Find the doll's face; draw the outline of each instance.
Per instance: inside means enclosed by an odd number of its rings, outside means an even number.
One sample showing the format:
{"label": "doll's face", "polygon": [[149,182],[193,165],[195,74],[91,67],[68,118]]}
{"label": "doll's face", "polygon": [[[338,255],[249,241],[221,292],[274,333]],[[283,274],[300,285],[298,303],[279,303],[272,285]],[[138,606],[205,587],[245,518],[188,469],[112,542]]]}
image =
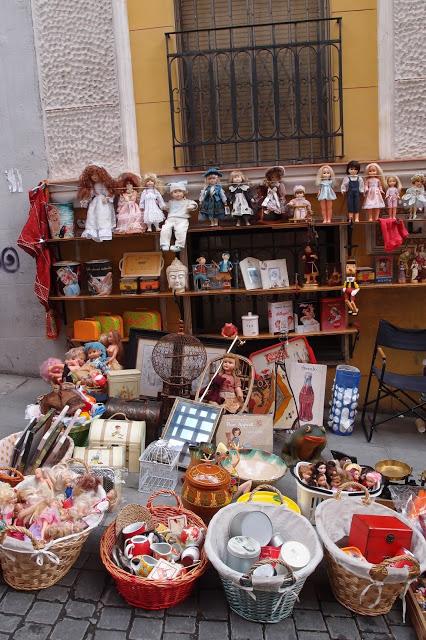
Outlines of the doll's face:
{"label": "doll's face", "polygon": [[127,182],[126,185],[126,189],[127,193],[132,193],[134,189],[133,184],[131,182]]}
{"label": "doll's face", "polygon": [[231,373],[234,371],[235,367],[235,362],[233,359],[229,358],[225,358],[222,363],[222,367],[225,373]]}
{"label": "doll's face", "polygon": [[231,254],[225,253],[222,254],[222,258],[225,262],[229,261],[230,255]]}
{"label": "doll's face", "polygon": [[371,176],[376,176],[377,174],[377,169],[375,165],[373,165],[369,167],[368,171],[368,175]]}
{"label": "doll's face", "polygon": [[353,176],[358,175],[358,169],[354,167],[350,167],[349,170],[349,175]]}
{"label": "doll's face", "polygon": [[318,474],[324,475],[326,472],[326,465],[323,463],[317,467]]}
{"label": "doll's face", "polygon": [[396,185],[396,180],[392,178],[389,178],[388,181],[388,186],[391,187],[395,187]]}
{"label": "doll's face", "polygon": [[346,267],[346,275],[349,276],[355,276],[356,274],[356,265],[350,264],[349,263]]}
{"label": "doll's face", "polygon": [[304,250],[305,254],[309,255],[312,254],[312,249],[310,245],[307,245]]}
{"label": "doll's face", "polygon": [[183,190],[179,189],[175,189],[172,193],[171,191],[171,197],[175,200],[180,200],[184,199],[185,195],[185,193]]}
{"label": "doll's face", "polygon": [[232,178],[232,183],[239,184],[241,184],[243,181],[243,176],[240,174],[234,174]]}
{"label": "doll's face", "polygon": [[418,179],[414,181],[413,184],[416,188],[420,188],[421,187],[423,183],[421,179]]}
{"label": "doll's face", "polygon": [[108,335],[108,342],[110,345],[114,343],[114,338],[112,332],[109,332]]}
{"label": "doll's face", "polygon": [[318,476],[317,481],[317,486],[320,487],[326,487],[327,485],[327,480],[325,475],[323,474],[322,474]]}
{"label": "doll's face", "polygon": [[321,175],[323,179],[330,179],[331,177],[331,172],[329,168],[328,167],[324,167],[321,172]]}
{"label": "doll's face", "polygon": [[145,186],[149,188],[151,188],[155,186],[155,184],[154,180],[150,179],[149,179],[145,182]]}
{"label": "doll's face", "polygon": [[209,175],[207,178],[207,183],[211,186],[218,184],[219,180],[219,176],[214,174],[213,175]]}
{"label": "doll's face", "polygon": [[88,350],[87,355],[87,356],[89,360],[93,360],[99,358],[101,355],[101,350],[92,348]]}
{"label": "doll's face", "polygon": [[94,183],[99,182],[99,177],[97,173],[93,172],[90,176],[90,180]]}
{"label": "doll's face", "polygon": [[197,261],[198,264],[202,265],[206,264],[206,258],[204,257],[199,257]]}
{"label": "doll's face", "polygon": [[295,195],[296,198],[303,198],[304,196],[305,195],[303,190],[297,190],[294,195]]}

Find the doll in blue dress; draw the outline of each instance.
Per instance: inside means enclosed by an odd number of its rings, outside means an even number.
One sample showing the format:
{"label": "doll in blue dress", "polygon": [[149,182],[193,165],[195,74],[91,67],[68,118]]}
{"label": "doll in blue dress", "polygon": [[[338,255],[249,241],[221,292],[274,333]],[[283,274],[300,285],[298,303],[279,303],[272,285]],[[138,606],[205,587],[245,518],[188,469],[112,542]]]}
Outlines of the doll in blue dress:
{"label": "doll in blue dress", "polygon": [[319,188],[319,190],[317,198],[320,203],[321,211],[323,219],[323,223],[331,223],[332,217],[332,210],[333,202],[336,198],[336,195],[332,187],[335,177],[333,169],[328,165],[322,165],[317,173],[316,184]]}
{"label": "doll in blue dress", "polygon": [[211,226],[219,226],[219,220],[222,220],[225,216],[225,206],[227,203],[227,199],[224,191],[220,183],[220,179],[223,175],[216,166],[208,169],[204,175],[206,179],[206,185],[201,191],[199,199],[200,207],[200,220],[209,220]]}

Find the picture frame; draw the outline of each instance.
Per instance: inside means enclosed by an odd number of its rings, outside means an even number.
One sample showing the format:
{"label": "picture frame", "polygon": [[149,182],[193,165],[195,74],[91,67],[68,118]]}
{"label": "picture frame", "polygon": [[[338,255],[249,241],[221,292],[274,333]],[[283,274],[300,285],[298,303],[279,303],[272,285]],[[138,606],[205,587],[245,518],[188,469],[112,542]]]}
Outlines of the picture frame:
{"label": "picture frame", "polygon": [[289,282],[286,259],[277,259],[273,260],[262,261],[260,265],[261,280],[263,289],[273,289],[289,287]]}
{"label": "picture frame", "polygon": [[259,415],[241,414],[237,415],[227,414],[222,416],[216,432],[215,441],[217,446],[221,441],[229,448],[234,445],[240,448],[259,449],[273,453],[273,419],[272,415]]}
{"label": "picture frame", "polygon": [[319,364],[303,363],[287,360],[285,362],[285,369],[291,392],[296,402],[299,422],[300,425],[312,423],[318,425],[322,425],[324,417],[324,408],[325,390],[327,371],[327,366]]}
{"label": "picture frame", "polygon": [[393,256],[389,255],[376,255],[375,258],[375,281],[378,283],[391,283],[393,279]]}
{"label": "picture frame", "polygon": [[240,261],[239,265],[240,269],[243,279],[246,290],[262,289],[262,283],[260,267],[260,261],[256,258],[252,257],[248,257]]}

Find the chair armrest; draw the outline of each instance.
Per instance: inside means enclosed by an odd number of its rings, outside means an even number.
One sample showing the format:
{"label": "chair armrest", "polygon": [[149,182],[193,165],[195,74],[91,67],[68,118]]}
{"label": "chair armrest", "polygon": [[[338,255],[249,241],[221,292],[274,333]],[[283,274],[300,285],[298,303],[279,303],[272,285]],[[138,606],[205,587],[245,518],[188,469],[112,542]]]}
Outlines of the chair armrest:
{"label": "chair armrest", "polygon": [[377,350],[378,355],[381,357],[385,363],[387,358],[385,353],[381,347],[378,347]]}

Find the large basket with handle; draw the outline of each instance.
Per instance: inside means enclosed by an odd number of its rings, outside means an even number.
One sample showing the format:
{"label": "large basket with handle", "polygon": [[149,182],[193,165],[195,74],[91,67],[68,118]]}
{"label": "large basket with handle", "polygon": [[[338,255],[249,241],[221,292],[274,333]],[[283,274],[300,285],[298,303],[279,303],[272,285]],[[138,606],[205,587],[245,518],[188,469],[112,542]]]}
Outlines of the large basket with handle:
{"label": "large basket with handle", "polygon": [[[318,505],[315,514],[317,532],[324,546],[324,552],[330,584],[335,597],[343,606],[358,614],[372,616],[385,614],[389,612],[398,596],[404,597],[411,581],[426,569],[426,542],[423,536],[414,529],[411,522],[400,514],[372,500],[364,486],[358,485],[359,489],[365,492],[363,497],[350,499],[341,497],[341,491],[337,492],[334,499],[327,500]],[[416,561],[410,569],[390,566],[396,561],[408,556],[385,559],[382,563],[375,565],[351,556],[342,551],[335,543],[349,535],[353,514],[366,514],[395,516],[413,529],[412,548]],[[351,482],[342,485],[341,490],[346,487]]]}

